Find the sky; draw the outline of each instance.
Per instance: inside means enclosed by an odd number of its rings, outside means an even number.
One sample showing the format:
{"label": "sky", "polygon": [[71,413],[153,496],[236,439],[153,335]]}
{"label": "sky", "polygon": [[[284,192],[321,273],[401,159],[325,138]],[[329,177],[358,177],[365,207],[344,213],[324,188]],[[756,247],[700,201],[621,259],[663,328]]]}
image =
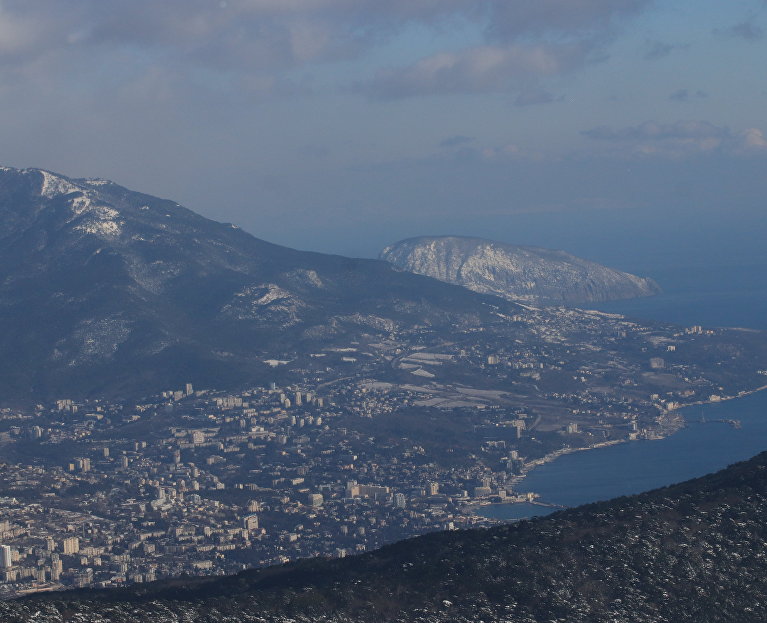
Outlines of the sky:
{"label": "sky", "polygon": [[44,168],[75,177],[105,177],[133,189],[173,199],[209,218],[238,224],[258,237],[299,248],[374,258],[384,245],[409,236],[437,234],[475,235],[521,244],[556,247],[629,269],[680,260],[680,248],[694,262],[715,255],[723,261],[746,262],[765,257],[767,164],[767,0],[162,0],[0,0],[0,164]]}

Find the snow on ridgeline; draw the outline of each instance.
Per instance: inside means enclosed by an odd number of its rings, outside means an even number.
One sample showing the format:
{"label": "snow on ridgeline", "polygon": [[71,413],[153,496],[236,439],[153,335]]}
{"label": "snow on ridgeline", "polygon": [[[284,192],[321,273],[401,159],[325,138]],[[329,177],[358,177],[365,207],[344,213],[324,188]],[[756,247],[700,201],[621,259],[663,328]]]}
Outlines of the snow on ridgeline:
{"label": "snow on ridgeline", "polygon": [[52,198],[56,196],[77,192],[84,192],[83,188],[62,177],[40,169],[32,169],[37,172],[42,176],[42,182],[40,194],[47,198]]}
{"label": "snow on ridgeline", "polygon": [[73,195],[69,201],[73,219],[81,220],[74,228],[75,230],[104,238],[113,238],[119,236],[125,223],[119,217],[119,211],[99,200],[97,192],[94,188],[112,183],[102,179],[72,180],[42,169],[27,169],[23,172],[41,175],[40,196],[49,199],[64,195]]}

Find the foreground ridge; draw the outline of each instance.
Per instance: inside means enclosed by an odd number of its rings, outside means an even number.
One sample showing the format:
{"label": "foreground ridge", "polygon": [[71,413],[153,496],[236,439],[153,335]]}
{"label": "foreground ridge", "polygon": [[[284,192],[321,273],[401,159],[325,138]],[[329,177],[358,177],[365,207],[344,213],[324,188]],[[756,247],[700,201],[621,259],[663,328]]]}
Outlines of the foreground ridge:
{"label": "foreground ridge", "polygon": [[219,579],[177,580],[117,591],[63,593],[0,604],[0,621],[11,623],[33,620],[43,623],[71,621],[135,623],[139,621],[205,623],[233,621],[408,621],[609,622],[763,621],[767,613],[767,452],[708,476],[638,495],[580,507],[535,520],[484,530],[437,533],[394,544],[368,554],[340,560],[310,560]]}

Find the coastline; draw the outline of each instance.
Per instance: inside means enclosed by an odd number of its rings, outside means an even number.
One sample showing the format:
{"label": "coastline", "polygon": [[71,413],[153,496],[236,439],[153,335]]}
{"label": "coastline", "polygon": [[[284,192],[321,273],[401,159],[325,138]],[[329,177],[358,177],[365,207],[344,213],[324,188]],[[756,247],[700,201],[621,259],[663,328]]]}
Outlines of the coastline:
{"label": "coastline", "polygon": [[766,384],[751,390],[744,390],[732,396],[717,396],[714,398],[676,405],[673,406],[666,409],[666,412],[678,411],[688,407],[719,403],[746,397],[758,393],[767,389],[767,384]]}
{"label": "coastline", "polygon": [[[718,396],[683,404],[675,404],[669,408],[662,409],[658,417],[658,422],[662,424],[657,434],[651,437],[646,437],[640,440],[651,441],[666,439],[687,426],[687,420],[680,412],[684,409],[691,407],[716,404],[750,396],[767,390],[767,384],[750,390],[744,390],[732,396]],[[639,441],[626,438],[607,441],[584,447],[562,448],[547,454],[537,459],[524,463],[519,473],[511,479],[511,486],[515,488],[536,468],[554,461],[561,457],[566,455]],[[536,496],[531,499],[502,502],[480,502],[473,511],[476,515],[480,509],[495,506],[511,506],[519,504],[529,504],[551,508],[567,508],[566,506],[558,505],[539,500],[537,492],[532,494]],[[668,419],[664,426],[661,420]]]}
{"label": "coastline", "polygon": [[592,450],[604,447],[608,447],[625,443],[630,443],[628,439],[618,439],[598,443],[593,445],[582,447],[573,447],[561,448],[532,461],[525,463],[521,469],[519,474],[514,476],[511,484],[515,485],[524,480],[528,473],[537,467],[551,462],[565,455]]}

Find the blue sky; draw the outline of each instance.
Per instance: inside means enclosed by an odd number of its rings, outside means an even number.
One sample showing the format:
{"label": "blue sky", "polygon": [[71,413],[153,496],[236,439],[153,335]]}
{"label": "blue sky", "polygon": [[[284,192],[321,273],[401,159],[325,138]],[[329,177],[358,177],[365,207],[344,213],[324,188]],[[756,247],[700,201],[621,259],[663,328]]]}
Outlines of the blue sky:
{"label": "blue sky", "polygon": [[0,0],[0,158],[5,165],[43,167],[77,177],[105,177],[136,189],[174,199],[211,218],[236,223],[260,237],[296,247],[370,256],[397,238],[430,233],[464,233],[532,245],[557,246],[620,263],[621,246],[641,256],[638,240],[684,241],[692,248],[724,231],[733,249],[758,247],[765,231],[764,202],[767,183],[767,3],[762,0],[205,0]]}

